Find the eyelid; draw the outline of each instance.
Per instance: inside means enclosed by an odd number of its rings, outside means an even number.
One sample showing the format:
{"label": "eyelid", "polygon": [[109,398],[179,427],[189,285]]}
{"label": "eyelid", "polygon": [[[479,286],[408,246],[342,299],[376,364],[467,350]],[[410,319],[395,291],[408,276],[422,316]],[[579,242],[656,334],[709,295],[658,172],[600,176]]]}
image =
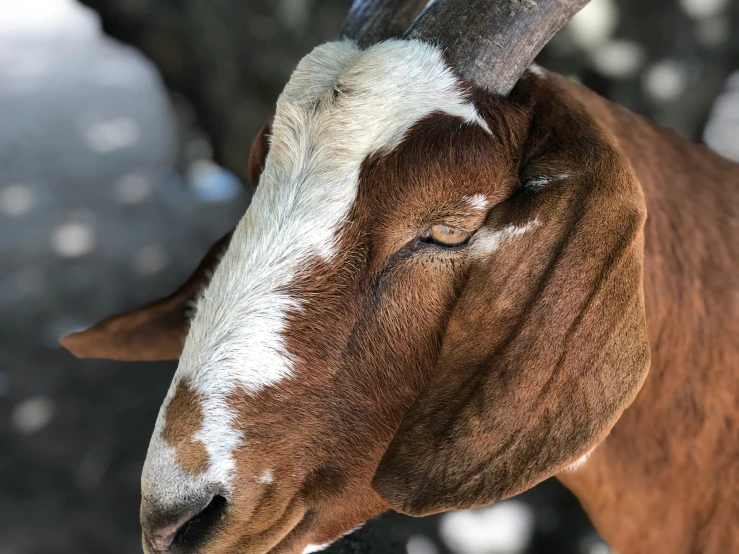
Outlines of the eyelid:
{"label": "eyelid", "polygon": [[408,242],[388,259],[380,270],[377,278],[379,283],[384,275],[391,271],[394,266],[401,260],[409,258],[422,251],[430,247],[452,251],[460,249],[467,245],[475,231],[466,231],[458,227],[446,226],[463,232],[467,235],[465,239],[457,244],[442,244],[435,241],[431,235],[432,225],[421,235]]}
{"label": "eyelid", "polygon": [[438,245],[447,247],[460,246],[466,243],[470,238],[472,233],[451,225],[443,224],[435,224],[430,227],[424,235],[425,238]]}

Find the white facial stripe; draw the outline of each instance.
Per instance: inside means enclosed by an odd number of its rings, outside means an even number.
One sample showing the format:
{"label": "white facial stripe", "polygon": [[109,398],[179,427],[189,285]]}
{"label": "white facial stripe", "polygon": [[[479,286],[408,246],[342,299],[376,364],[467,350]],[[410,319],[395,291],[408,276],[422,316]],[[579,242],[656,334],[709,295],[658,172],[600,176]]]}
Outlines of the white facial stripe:
{"label": "white facial stripe", "polygon": [[253,394],[268,386],[275,386],[292,373],[293,361],[282,339],[288,312],[300,310],[301,301],[285,292],[305,261],[315,256],[329,261],[336,253],[336,232],[346,220],[357,193],[360,165],[371,152],[393,150],[416,122],[438,111],[490,129],[467,99],[456,77],[447,67],[438,48],[418,41],[386,41],[361,52],[352,42],[335,42],[318,47],[301,61],[278,101],[268,156],[253,201],[234,233],[231,243],[198,305],[168,397],[162,406],[144,470],[144,493],[153,479],[173,480],[160,488],[177,487],[181,471],[166,472],[157,458],[171,459],[161,438],[166,409],[178,383],[185,379],[202,399],[203,427],[193,438],[206,446],[211,466],[198,480],[229,485],[234,472],[233,451],[249,441],[239,429],[235,414],[227,407],[226,398],[239,389]]}
{"label": "white facial stripe", "polygon": [[470,252],[470,256],[474,258],[482,258],[498,250],[507,242],[519,237],[540,225],[538,217],[522,226],[510,225],[497,230],[488,228],[482,228],[476,234],[471,245]]}
{"label": "white facial stripe", "polygon": [[[203,493],[203,488],[207,483],[201,478],[194,478],[182,470],[176,462],[176,449],[169,446],[160,438],[163,426],[161,414],[157,421],[152,439],[149,446],[142,476],[142,494],[148,502],[154,501],[160,506],[176,506],[187,499],[200,499]],[[169,393],[165,401],[167,405],[170,398]]]}

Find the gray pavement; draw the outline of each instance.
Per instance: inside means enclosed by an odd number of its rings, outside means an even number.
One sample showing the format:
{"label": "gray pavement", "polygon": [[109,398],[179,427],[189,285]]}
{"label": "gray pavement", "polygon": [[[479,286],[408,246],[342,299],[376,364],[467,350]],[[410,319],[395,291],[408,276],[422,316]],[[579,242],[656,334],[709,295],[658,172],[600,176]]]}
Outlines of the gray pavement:
{"label": "gray pavement", "polygon": [[132,50],[102,38],[93,15],[71,8],[50,14],[43,26],[23,21],[23,13],[13,22],[0,22],[0,517],[0,552],[4,554],[87,552],[139,552],[138,528],[139,474],[153,421],[174,369],[173,364],[121,364],[76,360],[57,346],[58,336],[110,314],[163,295],[186,276],[210,244],[238,219],[248,199],[205,160],[192,160],[191,182],[174,171],[174,164],[189,147],[194,158],[208,152],[200,141],[184,140],[178,124],[155,70]]}

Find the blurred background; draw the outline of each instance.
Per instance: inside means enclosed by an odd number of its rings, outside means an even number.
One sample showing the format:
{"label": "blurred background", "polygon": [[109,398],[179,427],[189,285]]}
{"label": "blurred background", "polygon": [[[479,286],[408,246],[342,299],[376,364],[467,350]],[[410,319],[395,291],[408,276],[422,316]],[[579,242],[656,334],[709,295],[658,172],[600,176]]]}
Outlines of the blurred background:
{"label": "blurred background", "polygon": [[[129,364],[76,360],[57,345],[59,336],[168,293],[187,276],[210,245],[237,221],[250,201],[246,164],[250,141],[272,112],[274,101],[298,60],[317,44],[335,38],[351,0],[80,0],[0,0],[0,554],[140,553],[138,520],[139,476],[154,420],[176,364]],[[730,0],[595,0],[553,40],[539,58],[540,64],[582,82],[603,95],[739,161],[739,1]],[[577,553],[606,554],[610,551],[593,530],[575,499],[553,479],[521,496],[489,508],[417,520],[389,514],[331,549],[331,553],[485,554]]]}

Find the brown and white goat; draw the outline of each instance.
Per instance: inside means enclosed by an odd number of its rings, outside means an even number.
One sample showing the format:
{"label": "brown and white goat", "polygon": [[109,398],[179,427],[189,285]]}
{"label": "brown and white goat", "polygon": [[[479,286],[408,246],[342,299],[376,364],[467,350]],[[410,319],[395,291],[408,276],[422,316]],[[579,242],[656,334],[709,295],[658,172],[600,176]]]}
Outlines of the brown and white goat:
{"label": "brown and white goat", "polygon": [[[342,41],[320,46],[301,61],[277,103],[273,126],[257,138],[250,160],[259,184],[249,209],[230,237],[222,239],[182,289],[154,305],[109,319],[62,342],[77,355],[130,360],[179,359],[179,365],[155,427],[143,473],[141,518],[147,552],[285,554],[313,551],[388,508],[415,515],[473,507],[510,497],[554,474],[578,496],[600,533],[620,553],[729,553],[739,549],[739,167],[552,73],[525,69],[540,47],[583,1],[500,2],[439,0],[426,8],[402,40],[376,41],[398,35],[421,2],[356,2]],[[187,304],[197,296],[197,311],[190,324],[184,316]]]}

